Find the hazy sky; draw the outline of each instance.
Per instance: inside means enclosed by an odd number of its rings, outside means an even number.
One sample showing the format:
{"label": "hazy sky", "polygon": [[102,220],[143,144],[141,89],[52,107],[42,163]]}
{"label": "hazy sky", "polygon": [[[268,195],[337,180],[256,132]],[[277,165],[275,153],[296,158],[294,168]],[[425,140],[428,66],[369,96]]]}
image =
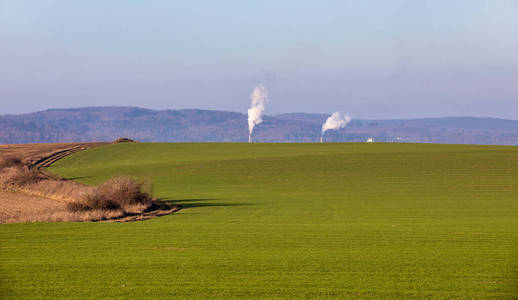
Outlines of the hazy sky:
{"label": "hazy sky", "polygon": [[0,114],[29,112],[51,108],[118,105],[165,109],[196,108],[246,111],[253,87],[260,82],[269,88],[271,100],[264,113],[342,111],[356,118],[394,118],[473,115],[518,119],[518,0],[421,0],[255,1],[172,1],[102,0],[96,1],[0,0]]}

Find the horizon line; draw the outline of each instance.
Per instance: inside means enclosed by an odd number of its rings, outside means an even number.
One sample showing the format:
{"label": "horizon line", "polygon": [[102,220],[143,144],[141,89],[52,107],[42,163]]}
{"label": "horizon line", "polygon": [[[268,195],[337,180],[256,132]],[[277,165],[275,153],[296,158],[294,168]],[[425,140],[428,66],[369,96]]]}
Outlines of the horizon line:
{"label": "horizon line", "polygon": [[[16,113],[0,114],[0,117],[11,116],[17,116],[40,113],[50,111],[85,110],[83,109],[122,108],[139,109],[153,111],[205,111],[222,112],[237,113],[246,116],[246,113],[238,111],[228,110],[209,109],[199,108],[181,108],[177,109],[167,108],[161,109],[149,108],[138,106],[129,106],[108,105],[104,106],[86,106],[62,108],[48,108],[46,109],[28,112]],[[492,119],[514,121],[518,121],[518,119],[514,119],[488,116],[481,116],[466,115],[462,116],[443,116],[421,117],[406,117],[384,118],[376,118],[372,119],[368,118],[357,118],[351,117],[352,120],[375,121],[402,120],[414,120],[437,119],[469,118],[478,119]],[[326,113],[316,112],[283,112],[285,113],[269,114],[265,114],[264,117],[275,117],[285,115],[294,114],[321,115],[330,116],[333,112]]]}

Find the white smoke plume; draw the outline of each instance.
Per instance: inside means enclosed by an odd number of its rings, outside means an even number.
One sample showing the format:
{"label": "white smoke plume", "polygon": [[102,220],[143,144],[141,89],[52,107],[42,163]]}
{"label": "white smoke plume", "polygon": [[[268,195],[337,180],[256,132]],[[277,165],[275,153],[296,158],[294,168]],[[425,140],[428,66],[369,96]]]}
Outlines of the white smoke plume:
{"label": "white smoke plume", "polygon": [[329,117],[323,125],[322,128],[322,136],[324,135],[327,130],[337,130],[341,128],[344,128],[351,120],[351,118],[347,115],[343,115],[339,112],[335,112]]}
{"label": "white smoke plume", "polygon": [[248,112],[249,137],[249,142],[251,142],[251,138],[254,127],[262,122],[262,114],[265,108],[265,103],[269,102],[267,89],[264,86],[260,85],[254,88],[253,92],[250,97],[251,99],[251,106]]}

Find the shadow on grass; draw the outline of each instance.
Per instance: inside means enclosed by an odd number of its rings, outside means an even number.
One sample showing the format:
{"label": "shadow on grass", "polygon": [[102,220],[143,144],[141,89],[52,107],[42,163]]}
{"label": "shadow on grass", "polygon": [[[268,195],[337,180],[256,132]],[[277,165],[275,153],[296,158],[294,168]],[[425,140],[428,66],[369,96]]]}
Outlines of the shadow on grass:
{"label": "shadow on grass", "polygon": [[159,199],[162,201],[167,203],[176,205],[180,208],[184,208],[207,207],[214,207],[233,206],[237,206],[252,205],[248,203],[229,203],[215,202],[223,199],[213,198],[188,199],[169,199]]}
{"label": "shadow on grass", "polygon": [[66,177],[63,179],[68,180],[78,180],[91,178],[94,176],[80,176],[78,177]]}

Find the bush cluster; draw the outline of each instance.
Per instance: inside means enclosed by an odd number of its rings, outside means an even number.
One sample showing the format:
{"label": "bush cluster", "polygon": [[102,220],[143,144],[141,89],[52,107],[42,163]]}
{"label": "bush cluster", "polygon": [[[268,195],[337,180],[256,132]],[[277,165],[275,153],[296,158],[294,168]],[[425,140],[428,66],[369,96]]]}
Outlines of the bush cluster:
{"label": "bush cluster", "polygon": [[6,156],[0,160],[0,170],[5,169],[3,168],[8,168],[22,165],[22,159],[16,156]]}
{"label": "bush cluster", "polygon": [[142,191],[143,184],[124,176],[116,176],[92,190],[86,193],[80,201],[68,203],[68,209],[71,211],[82,211],[98,209],[103,210],[110,210],[125,209],[125,208],[137,205],[144,205],[148,206],[152,204],[152,199],[150,195]]}
{"label": "bush cluster", "polygon": [[27,185],[37,183],[45,178],[36,170],[32,170],[25,166],[18,166],[5,169],[8,171],[5,174],[5,182],[9,185],[13,185],[22,187]]}

